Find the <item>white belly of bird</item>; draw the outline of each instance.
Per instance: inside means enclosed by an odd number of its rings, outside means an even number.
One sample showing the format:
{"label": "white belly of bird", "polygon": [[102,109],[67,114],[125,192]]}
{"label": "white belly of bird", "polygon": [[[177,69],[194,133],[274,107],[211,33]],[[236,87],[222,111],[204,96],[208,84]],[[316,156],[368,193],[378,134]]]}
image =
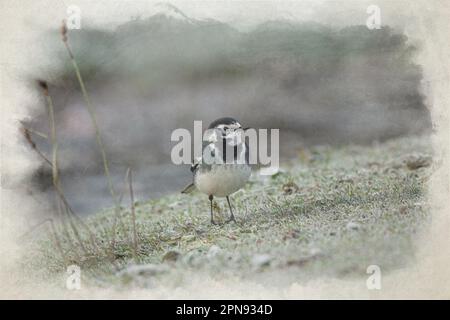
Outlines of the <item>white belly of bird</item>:
{"label": "white belly of bird", "polygon": [[224,197],[230,195],[243,187],[250,177],[251,169],[248,165],[236,165],[231,164],[227,165],[213,165],[211,170],[204,170],[200,169],[195,176],[194,182],[198,190],[208,195],[212,195],[218,197]]}

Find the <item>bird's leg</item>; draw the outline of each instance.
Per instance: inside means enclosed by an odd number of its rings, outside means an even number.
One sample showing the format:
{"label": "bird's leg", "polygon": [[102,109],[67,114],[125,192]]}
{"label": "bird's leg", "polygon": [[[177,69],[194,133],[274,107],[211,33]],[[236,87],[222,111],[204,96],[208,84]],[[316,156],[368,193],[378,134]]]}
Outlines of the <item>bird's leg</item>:
{"label": "bird's leg", "polygon": [[218,224],[214,221],[213,212],[213,195],[209,195],[210,205],[211,222],[211,224],[216,225]]}
{"label": "bird's leg", "polygon": [[230,218],[225,222],[229,222],[233,221],[236,222],[233,212],[229,198],[229,196],[226,196],[226,197],[230,211]]}

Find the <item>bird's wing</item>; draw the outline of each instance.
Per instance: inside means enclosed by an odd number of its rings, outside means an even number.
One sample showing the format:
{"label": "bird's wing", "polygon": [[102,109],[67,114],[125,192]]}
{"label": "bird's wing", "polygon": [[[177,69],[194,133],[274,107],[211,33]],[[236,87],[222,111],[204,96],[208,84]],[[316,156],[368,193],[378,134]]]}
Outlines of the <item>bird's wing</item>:
{"label": "bird's wing", "polygon": [[194,183],[191,183],[182,190],[181,193],[185,194],[190,193],[193,191],[194,191],[195,187]]}
{"label": "bird's wing", "polygon": [[[192,165],[191,163],[190,171],[191,171],[194,176],[196,171],[199,167],[199,165],[201,161],[201,158],[197,159],[194,159]],[[180,192],[184,194],[191,193],[195,188],[195,184],[192,182],[184,188],[184,189]]]}
{"label": "bird's wing", "polygon": [[[191,171],[194,176],[196,172],[199,169],[201,164],[204,166],[208,166],[209,165],[202,164],[202,157],[197,157],[199,158],[193,159],[192,164],[190,168],[190,172]],[[184,194],[192,192],[195,188],[195,184],[193,183],[191,183],[180,192]],[[203,143],[202,147],[203,151],[209,146],[210,148],[213,147],[214,149],[214,144],[206,141],[203,141]]]}
{"label": "bird's wing", "polygon": [[194,174],[197,169],[198,169],[199,163],[200,162],[195,162],[191,165],[190,170],[193,174]]}

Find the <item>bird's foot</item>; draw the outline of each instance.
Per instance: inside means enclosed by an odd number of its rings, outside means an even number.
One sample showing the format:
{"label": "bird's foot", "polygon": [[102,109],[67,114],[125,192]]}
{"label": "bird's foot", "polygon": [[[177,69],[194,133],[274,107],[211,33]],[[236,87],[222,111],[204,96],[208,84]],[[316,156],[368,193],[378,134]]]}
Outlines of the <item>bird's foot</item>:
{"label": "bird's foot", "polygon": [[229,223],[232,222],[237,223],[236,219],[235,218],[233,214],[229,219],[225,221],[225,223]]}

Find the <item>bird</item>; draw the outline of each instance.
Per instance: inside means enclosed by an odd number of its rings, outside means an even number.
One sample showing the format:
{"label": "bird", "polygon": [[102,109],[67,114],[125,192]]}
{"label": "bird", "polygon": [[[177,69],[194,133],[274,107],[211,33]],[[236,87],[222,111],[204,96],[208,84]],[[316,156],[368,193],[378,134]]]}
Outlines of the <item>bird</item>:
{"label": "bird", "polygon": [[195,189],[207,195],[210,202],[210,208],[211,224],[218,225],[214,219],[213,206],[213,201],[214,197],[225,197],[227,201],[230,213],[229,219],[225,223],[236,221],[230,201],[230,195],[234,193],[243,187],[249,179],[252,171],[249,162],[249,150],[248,145],[245,141],[243,132],[249,128],[243,128],[239,122],[231,117],[224,117],[216,120],[211,123],[205,133],[202,148],[202,156],[194,160],[191,166],[191,171],[193,175],[193,182],[184,189],[181,193],[188,193]]}

